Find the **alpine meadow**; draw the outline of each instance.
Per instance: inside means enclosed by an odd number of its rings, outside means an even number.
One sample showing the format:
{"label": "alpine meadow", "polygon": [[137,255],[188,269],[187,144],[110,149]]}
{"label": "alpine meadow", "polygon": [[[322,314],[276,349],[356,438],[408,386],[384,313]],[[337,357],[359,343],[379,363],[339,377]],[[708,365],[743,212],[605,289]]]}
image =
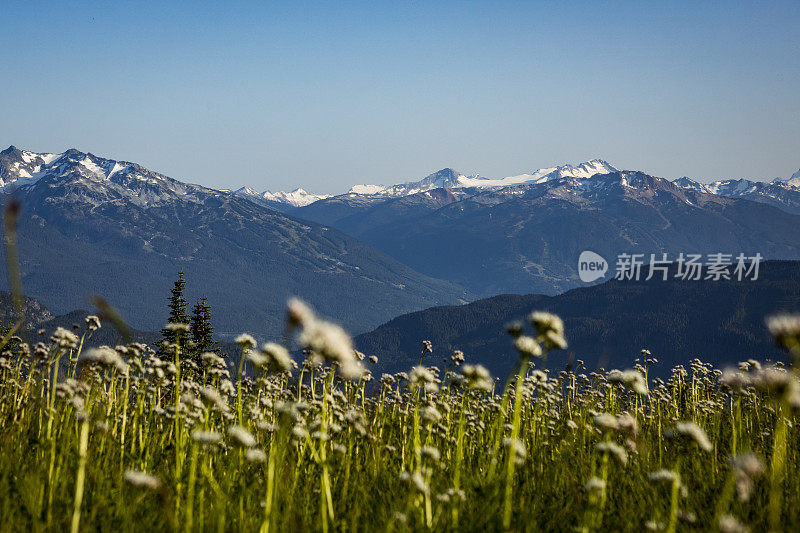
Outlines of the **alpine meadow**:
{"label": "alpine meadow", "polygon": [[387,532],[645,532],[778,533],[800,531],[800,48],[800,4],[791,0],[721,4],[694,2],[383,2],[69,2],[6,0],[0,18],[0,218],[0,532]]}

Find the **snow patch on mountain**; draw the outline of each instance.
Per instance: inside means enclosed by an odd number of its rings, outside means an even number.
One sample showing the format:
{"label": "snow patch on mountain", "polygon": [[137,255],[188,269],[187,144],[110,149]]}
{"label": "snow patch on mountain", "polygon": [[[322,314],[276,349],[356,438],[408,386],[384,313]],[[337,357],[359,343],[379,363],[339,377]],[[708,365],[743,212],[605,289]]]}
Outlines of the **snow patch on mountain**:
{"label": "snow patch on mountain", "polygon": [[277,202],[289,204],[298,207],[308,205],[321,199],[329,198],[332,195],[319,195],[310,193],[302,188],[298,188],[289,192],[280,191],[276,192],[265,191],[262,195],[265,199]]}
{"label": "snow patch on mountain", "polygon": [[321,199],[329,198],[332,195],[319,195],[310,193],[301,187],[289,192],[280,191],[276,192],[267,191],[259,192],[249,187],[243,187],[235,191],[236,195],[258,201],[261,200],[290,205],[296,207],[300,207],[308,205]]}
{"label": "snow patch on mountain", "polygon": [[348,190],[346,194],[372,195],[379,194],[388,188],[380,185],[358,184],[360,185],[355,185]]}

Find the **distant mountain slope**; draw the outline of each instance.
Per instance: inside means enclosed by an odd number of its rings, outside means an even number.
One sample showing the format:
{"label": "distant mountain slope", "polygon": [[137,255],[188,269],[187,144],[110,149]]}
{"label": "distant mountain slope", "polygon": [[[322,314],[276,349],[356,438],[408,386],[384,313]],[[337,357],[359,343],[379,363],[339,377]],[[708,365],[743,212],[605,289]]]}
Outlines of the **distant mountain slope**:
{"label": "distant mountain slope", "polygon": [[[43,305],[37,300],[27,296],[23,298],[23,311],[25,315],[25,319],[28,326],[35,327],[56,317]],[[17,319],[14,308],[13,298],[10,292],[0,291],[0,325],[7,328],[17,323]]]}
{"label": "distant mountain slope", "polygon": [[785,180],[777,179],[770,182],[753,181],[744,179],[718,181],[708,184],[702,184],[686,177],[673,181],[680,187],[715,194],[731,198],[740,198],[768,204],[793,214],[800,214],[800,170],[791,177]]}
{"label": "distant mountain slope", "polygon": [[548,310],[564,318],[569,350],[551,354],[548,367],[556,370],[577,359],[585,360],[588,371],[600,365],[608,369],[630,367],[642,349],[648,349],[660,360],[655,373],[661,374],[673,365],[686,363],[696,357],[721,367],[751,358],[780,358],[780,353],[772,344],[764,326],[764,317],[779,311],[800,311],[800,262],[771,261],[761,264],[760,280],[732,281],[662,281],[657,277],[649,281],[610,281],[599,285],[572,290],[554,297],[538,295],[501,295],[460,306],[438,307],[401,316],[355,339],[356,347],[363,352],[380,358],[380,371],[406,370],[418,363],[422,340],[432,340],[434,353],[425,357],[433,364],[438,364],[455,349],[464,350],[468,362],[479,362],[489,367],[494,375],[505,378],[518,357],[503,327],[510,321],[525,318],[532,310]]}
{"label": "distant mountain slope", "polygon": [[288,211],[296,216],[317,222],[325,220],[325,224],[334,226],[351,235],[360,234],[378,227],[389,228],[401,221],[412,221],[449,204],[463,200],[478,192],[476,188],[462,189],[438,188],[410,195],[388,198],[378,195],[365,195],[347,194],[316,202],[310,205]]}
{"label": "distant mountain slope", "polygon": [[[190,300],[205,294],[214,309],[218,333],[232,335],[245,330],[272,337],[281,333],[285,300],[294,294],[307,300],[322,313],[340,321],[352,331],[363,331],[403,312],[443,303],[463,301],[464,291],[450,283],[425,277],[382,253],[337,230],[287,216],[231,194],[177,181],[129,162],[113,161],[75,150],[56,155],[38,155],[12,147],[0,153],[4,185],[2,196],[15,195],[22,204],[19,238],[24,290],[60,314],[86,305],[88,295],[104,294],[135,328],[157,331],[166,321],[165,301],[179,268],[186,273]],[[5,262],[0,263],[0,279],[5,283]]]}
{"label": "distant mountain slope", "polygon": [[575,178],[554,178],[538,183],[486,189],[436,189],[398,198],[381,199],[375,196],[349,195],[322,200],[291,212],[295,215],[332,225],[382,250],[407,265],[430,276],[451,280],[482,296],[513,292],[554,294],[581,284],[577,277],[577,258],[584,249],[598,252],[613,264],[618,253],[716,253],[761,253],[765,258],[790,259],[800,258],[800,217],[761,203],[680,187],[670,181],[637,172],[626,171]]}

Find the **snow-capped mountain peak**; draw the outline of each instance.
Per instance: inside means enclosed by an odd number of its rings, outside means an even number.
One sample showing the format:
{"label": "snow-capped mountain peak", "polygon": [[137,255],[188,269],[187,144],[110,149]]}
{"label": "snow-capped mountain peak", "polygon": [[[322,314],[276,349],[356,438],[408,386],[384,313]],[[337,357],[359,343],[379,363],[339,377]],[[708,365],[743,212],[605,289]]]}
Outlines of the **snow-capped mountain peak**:
{"label": "snow-capped mountain peak", "polygon": [[124,199],[139,206],[152,206],[175,200],[197,203],[201,203],[210,196],[224,194],[201,186],[181,182],[147,169],[135,163],[107,159],[74,149],[70,149],[60,154],[40,153],[20,150],[12,146],[0,153],[0,188],[5,192],[36,187],[43,182],[52,187],[58,187],[64,190],[64,195],[56,201],[63,202],[91,203],[114,202]]}
{"label": "snow-capped mountain peak", "polygon": [[289,192],[277,191],[279,192],[264,191],[260,196],[267,200],[291,205],[298,207],[308,205],[318,200],[330,197],[330,195],[318,195],[307,192],[304,188],[298,188]]}
{"label": "snow-capped mountain peak", "polygon": [[52,163],[63,155],[46,153],[41,154],[25,150],[21,150],[12,145],[8,148],[0,152],[0,187],[3,187],[20,179],[27,179],[34,178],[34,175],[40,172],[43,167]]}
{"label": "snow-capped mountain peak", "polygon": [[256,190],[246,186],[240,188],[233,192],[238,195],[247,196],[259,196],[262,194],[257,191]]}
{"label": "snow-capped mountain peak", "polygon": [[789,184],[800,188],[800,169],[792,175],[787,182]]}
{"label": "snow-capped mountain peak", "polygon": [[779,183],[793,187],[800,188],[800,169],[788,178],[778,178],[773,181],[773,183]]}
{"label": "snow-capped mountain peak", "polygon": [[672,181],[676,186],[680,188],[692,190],[699,192],[709,193],[710,192],[707,185],[701,183],[685,176]]}

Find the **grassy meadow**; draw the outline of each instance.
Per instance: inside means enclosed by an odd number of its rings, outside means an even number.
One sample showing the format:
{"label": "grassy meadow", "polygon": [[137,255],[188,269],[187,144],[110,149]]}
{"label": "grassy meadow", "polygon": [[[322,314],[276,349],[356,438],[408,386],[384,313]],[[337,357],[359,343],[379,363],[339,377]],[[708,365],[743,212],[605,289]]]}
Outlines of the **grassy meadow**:
{"label": "grassy meadow", "polygon": [[[345,333],[296,300],[288,304],[286,321],[294,353],[273,342],[258,346],[248,334],[236,338],[243,355],[236,365],[213,353],[192,350],[186,324],[168,324],[175,341],[156,350],[140,344],[88,348],[100,320],[90,316],[80,331],[57,330],[51,337],[24,340],[6,334],[0,362],[0,530],[17,531],[506,531],[791,531],[800,529],[800,433],[797,429],[800,388],[795,364],[762,365],[752,360],[723,371],[698,361],[671,369],[668,380],[651,377],[658,356],[644,350],[634,369],[595,371],[578,366],[564,371],[565,332],[559,317],[539,312],[508,326],[508,338],[520,354],[518,368],[507,380],[494,378],[459,351],[452,354],[445,368],[430,367],[432,345],[420,340],[420,365],[396,375],[372,375],[369,370],[381,354],[358,354]],[[767,322],[776,341],[787,349],[787,362],[800,356],[800,317],[781,316]]]}

